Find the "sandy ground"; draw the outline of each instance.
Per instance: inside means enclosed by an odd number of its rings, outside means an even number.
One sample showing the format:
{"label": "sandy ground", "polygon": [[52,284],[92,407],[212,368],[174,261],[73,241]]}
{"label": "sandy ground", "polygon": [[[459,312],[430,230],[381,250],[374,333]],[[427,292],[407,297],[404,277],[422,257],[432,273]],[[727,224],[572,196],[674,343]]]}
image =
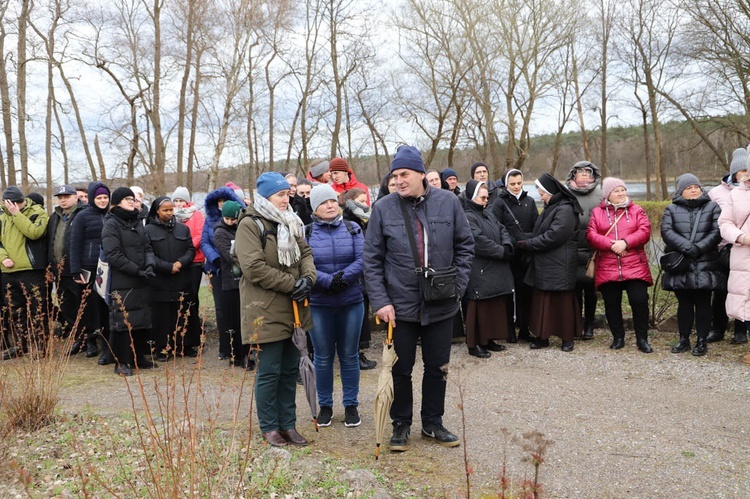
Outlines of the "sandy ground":
{"label": "sandy ground", "polygon": [[[533,474],[530,464],[521,460],[527,455],[517,443],[507,441],[503,429],[518,439],[525,432],[538,431],[553,441],[539,476],[546,497],[750,497],[750,367],[740,361],[748,346],[709,345],[709,354],[703,358],[668,353],[676,334],[656,332],[650,339],[656,351],[648,356],[637,351],[630,333],[624,350],[610,351],[607,330],[598,330],[595,341],[577,342],[575,352],[563,354],[555,340],[547,350],[530,350],[525,343],[516,344],[484,361],[469,356],[464,345],[453,345],[444,425],[459,435],[465,430],[465,445],[447,449],[421,438],[419,421],[415,421],[407,453],[389,453],[386,447],[379,461],[373,460],[373,404],[379,369],[362,372],[360,399],[361,427],[344,428],[342,406],[334,406],[334,424],[316,434],[308,421],[309,411],[300,388],[298,392],[298,429],[311,440],[311,457],[340,459],[344,467],[370,469],[384,478],[384,486],[393,496],[444,497],[466,496],[464,450],[471,466],[472,497],[498,493],[498,475],[506,459],[508,477],[516,484]],[[80,355],[72,360],[64,384],[60,407],[72,411],[88,410],[114,416],[131,410],[130,391],[135,393],[135,407],[143,406],[136,378],[129,379],[130,387],[112,373],[112,366],[101,367]],[[201,384],[210,398],[227,407],[227,415],[238,400],[240,417],[248,415],[253,377],[216,359],[217,347],[212,337],[208,345],[201,372]],[[143,389],[150,401],[166,372],[165,366],[142,374]],[[368,356],[379,360],[381,332],[375,334]],[[421,368],[415,368],[415,402],[419,404]],[[236,391],[244,376],[246,385],[240,397]],[[336,379],[335,400],[340,400],[340,385]],[[195,358],[176,361],[195,366]]]}

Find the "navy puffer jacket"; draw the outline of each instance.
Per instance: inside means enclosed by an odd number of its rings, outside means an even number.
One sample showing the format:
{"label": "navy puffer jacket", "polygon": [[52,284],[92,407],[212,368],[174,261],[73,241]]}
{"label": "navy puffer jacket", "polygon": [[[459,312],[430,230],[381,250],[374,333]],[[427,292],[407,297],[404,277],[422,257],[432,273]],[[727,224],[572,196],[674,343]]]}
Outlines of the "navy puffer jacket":
{"label": "navy puffer jacket", "polygon": [[[312,249],[314,262],[317,273],[317,279],[310,300],[311,306],[320,306],[333,307],[355,304],[363,301],[363,293],[361,281],[363,273],[363,252],[364,236],[361,228],[352,222],[344,222],[343,217],[338,217],[331,222],[322,221],[313,214],[313,223],[310,229],[310,234],[307,240]],[[336,294],[329,291],[334,275],[340,271],[344,271],[343,278],[348,284],[346,288]],[[351,233],[346,223],[350,224],[351,230],[354,234]]]}
{"label": "navy puffer jacket", "polygon": [[[665,210],[662,221],[661,234],[666,246],[665,251],[679,251],[687,255],[693,246],[699,255],[688,257],[690,262],[689,270],[680,274],[665,272],[662,282],[663,290],[692,290],[697,289],[726,290],[728,275],[721,267],[718,261],[719,256],[717,246],[721,239],[718,221],[721,211],[719,205],[711,201],[707,193],[703,193],[698,199],[687,200],[680,195],[675,196],[672,203]],[[702,206],[694,241],[690,243],[690,238],[697,214]]]}
{"label": "navy puffer jacket", "polygon": [[[206,259],[204,266],[204,272],[209,273],[214,273],[220,270],[220,254],[214,243],[214,230],[222,220],[221,211],[218,206],[219,200],[233,200],[239,203],[242,208],[246,208],[244,200],[239,198],[231,188],[227,187],[221,187],[211,192],[206,196],[204,204],[205,214],[205,221],[202,233],[200,247]],[[218,262],[218,267],[214,264]]]}

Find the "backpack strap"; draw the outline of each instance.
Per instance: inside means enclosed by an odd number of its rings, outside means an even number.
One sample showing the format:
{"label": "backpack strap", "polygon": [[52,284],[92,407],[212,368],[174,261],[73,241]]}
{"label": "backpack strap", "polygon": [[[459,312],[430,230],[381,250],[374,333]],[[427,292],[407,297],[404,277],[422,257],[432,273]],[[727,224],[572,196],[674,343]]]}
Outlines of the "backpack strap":
{"label": "backpack strap", "polygon": [[259,228],[261,232],[260,237],[262,249],[265,250],[267,238],[269,232],[264,224],[260,218],[252,214],[251,217],[255,222]]}

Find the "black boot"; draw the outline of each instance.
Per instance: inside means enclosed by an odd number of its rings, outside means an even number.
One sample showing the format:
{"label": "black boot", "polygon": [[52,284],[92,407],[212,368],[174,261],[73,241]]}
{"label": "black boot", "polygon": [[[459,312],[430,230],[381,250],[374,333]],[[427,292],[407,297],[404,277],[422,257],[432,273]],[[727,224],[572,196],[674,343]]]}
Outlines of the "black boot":
{"label": "black boot", "polygon": [[508,334],[507,343],[512,343],[514,344],[518,342],[518,339],[516,335],[515,329],[511,329]]}
{"label": "black boot", "polygon": [[85,355],[88,359],[94,357],[98,355],[99,351],[97,344],[98,338],[98,333],[88,334],[86,341],[86,350]]}
{"label": "black boot", "polygon": [[474,347],[469,347],[468,350],[470,355],[473,356],[480,358],[488,358],[492,355],[486,349],[481,346],[478,345]]}
{"label": "black boot", "polygon": [[724,331],[713,330],[711,331],[710,331],[706,339],[706,342],[709,343],[719,342],[724,340],[725,335]]}
{"label": "black boot", "polygon": [[624,347],[624,337],[620,336],[615,336],[617,337],[614,337],[612,342],[610,346],[610,349],[616,350],[621,349]]}
{"label": "black boot", "polygon": [[649,344],[646,337],[642,337],[637,339],[636,343],[638,350],[639,350],[644,353],[652,353],[653,351],[652,347]]}
{"label": "black boot", "polygon": [[584,340],[590,340],[594,338],[594,329],[593,322],[587,322],[584,326],[584,330],[582,338]]}
{"label": "black boot", "polygon": [[707,352],[706,338],[698,338],[696,344],[691,353],[694,356],[704,356]]}
{"label": "black boot", "polygon": [[747,333],[745,332],[735,332],[733,337],[730,343],[733,344],[744,344],[748,342]]}
{"label": "black boot", "polygon": [[533,349],[541,349],[549,347],[549,340],[547,339],[535,338],[530,344],[530,348]]}
{"label": "black boot", "polygon": [[518,335],[518,339],[523,341],[530,342],[534,341],[535,338],[532,336],[528,328],[521,328]]}
{"label": "black boot", "polygon": [[671,353],[683,353],[689,351],[691,348],[690,340],[688,335],[681,334],[678,344],[671,348]]}

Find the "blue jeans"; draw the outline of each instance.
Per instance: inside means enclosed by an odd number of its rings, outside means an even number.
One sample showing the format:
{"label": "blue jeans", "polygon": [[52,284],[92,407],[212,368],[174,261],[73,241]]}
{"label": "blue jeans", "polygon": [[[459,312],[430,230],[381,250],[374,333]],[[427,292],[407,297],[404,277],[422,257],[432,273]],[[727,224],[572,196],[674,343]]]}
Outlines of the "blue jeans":
{"label": "blue jeans", "polygon": [[319,405],[333,407],[333,364],[335,353],[339,354],[340,372],[343,391],[343,403],[345,407],[358,405],[358,398],[360,374],[359,361],[359,341],[364,311],[363,302],[340,307],[333,307],[311,306],[311,312],[314,326],[310,332],[310,336],[314,347],[314,362]]}

